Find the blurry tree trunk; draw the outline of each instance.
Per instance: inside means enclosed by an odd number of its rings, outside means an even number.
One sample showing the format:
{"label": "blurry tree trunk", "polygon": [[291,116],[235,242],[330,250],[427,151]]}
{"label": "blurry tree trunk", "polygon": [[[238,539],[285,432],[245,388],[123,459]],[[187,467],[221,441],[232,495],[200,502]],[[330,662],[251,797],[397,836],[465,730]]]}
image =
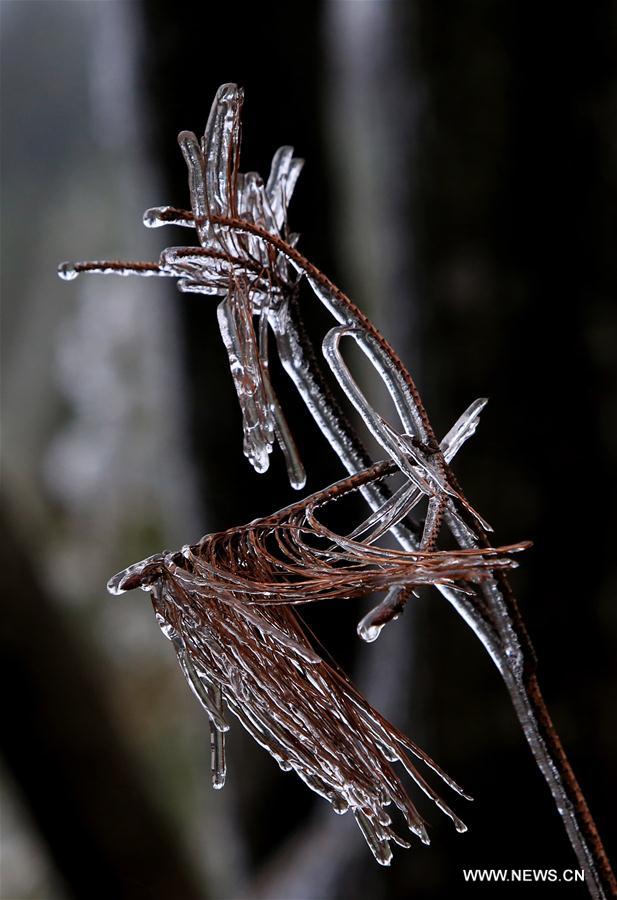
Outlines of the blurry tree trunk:
{"label": "blurry tree trunk", "polygon": [[[513,580],[539,658],[540,674],[546,696],[601,833],[610,829],[612,812],[603,799],[611,796],[615,728],[605,727],[613,717],[606,672],[614,669],[608,639],[615,580],[614,541],[602,491],[587,489],[574,499],[575,474],[583,464],[593,483],[604,484],[615,466],[615,354],[607,349],[615,341],[617,156],[615,152],[616,40],[615,4],[570,7],[557,17],[553,8],[511,3],[437,4],[419,1],[415,35],[425,90],[416,193],[419,275],[424,307],[428,407],[436,422],[446,422],[477,395],[491,398],[472,448],[454,463],[470,498],[496,528],[496,541],[530,537],[536,545]],[[465,782],[486,810],[472,837],[484,845],[482,860],[500,859],[503,864],[559,859],[571,862],[568,846],[541,778],[527,770],[523,739],[504,718],[506,698],[500,684],[440,603],[430,607],[434,640],[427,663],[440,669],[428,686],[437,746],[452,749],[454,770],[466,769]],[[513,811],[508,827],[526,843],[508,855],[496,823],[506,804]],[[533,792],[534,821],[512,798]],[[457,885],[461,857],[443,861]],[[496,789],[508,770],[508,794]],[[596,565],[589,566],[588,550],[592,545]]]}
{"label": "blurry tree trunk", "polygon": [[28,558],[14,538],[2,516],[0,548],[4,585],[1,643],[4,725],[2,735],[2,751],[6,765],[39,827],[70,895],[79,898],[166,900],[177,897],[186,900],[204,900],[204,890],[198,886],[169,826],[163,819],[121,739],[81,641],[78,646],[33,571]]}

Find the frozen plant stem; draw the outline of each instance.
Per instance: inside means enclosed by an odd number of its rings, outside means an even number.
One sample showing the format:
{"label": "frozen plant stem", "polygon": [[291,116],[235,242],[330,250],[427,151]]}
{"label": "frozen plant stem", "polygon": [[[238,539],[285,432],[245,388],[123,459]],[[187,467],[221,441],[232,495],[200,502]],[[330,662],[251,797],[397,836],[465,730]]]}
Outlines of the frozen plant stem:
{"label": "frozen plant stem", "polygon": [[[411,831],[427,842],[425,827],[389,765],[397,760],[461,831],[465,827],[421,777],[400,749],[407,748],[459,790],[417,747],[405,741],[354,689],[313,652],[292,610],[294,604],[385,591],[387,597],[358,624],[361,638],[375,641],[383,627],[400,613],[417,584],[434,584],[475,632],[501,674],[538,767],[546,779],[593,898],[615,896],[617,888],[603,845],[544,703],[537,681],[535,655],[504,572],[515,565],[508,555],[525,545],[493,550],[487,535],[492,529],[467,501],[449,465],[462,443],[474,433],[484,400],[474,402],[439,444],[413,379],[391,346],[353,302],[296,249],[298,235],[288,233],[286,210],[302,164],[287,146],[276,152],[268,180],[238,170],[242,92],[234,85],[223,85],[217,93],[202,141],[185,131],[178,138],[189,173],[191,210],[157,207],[143,215],[148,228],[171,223],[194,229],[200,246],[164,249],[159,262],[63,263],[59,274],[69,280],[82,271],[176,277],[181,291],[221,297],[218,319],[243,417],[244,453],[258,473],[265,471],[276,443],[283,452],[291,485],[300,490],[305,484],[304,467],[269,378],[269,331],[283,367],[322,432],[350,475],[348,479],[252,525],[209,537],[176,553],[159,554],[129,568],[109,582],[114,594],[137,587],[150,591],[159,623],[174,645],[184,674],[211,721],[213,785],[221,788],[224,776],[225,705],[285,769],[292,769],[339,812],[351,809],[378,862],[390,862],[390,841],[408,845],[391,828],[385,806],[392,801],[402,812]],[[323,354],[342,392],[349,398],[388,459],[373,463],[323,379],[316,354],[301,326],[299,288],[303,280],[336,321],[323,340]],[[400,420],[397,428],[372,407],[347,368],[341,349],[343,338],[353,338],[382,380]],[[346,535],[331,533],[317,518],[317,509],[354,489],[360,491],[371,512]],[[438,549],[440,532],[448,530],[460,549],[446,552]],[[422,500],[428,505],[423,527],[413,522],[410,515]],[[403,549],[395,552],[377,544],[387,535],[393,535]],[[394,471],[404,479],[393,493],[382,483]],[[364,748],[353,766],[348,765],[358,747]],[[374,763],[373,775],[363,767],[367,758]]]}

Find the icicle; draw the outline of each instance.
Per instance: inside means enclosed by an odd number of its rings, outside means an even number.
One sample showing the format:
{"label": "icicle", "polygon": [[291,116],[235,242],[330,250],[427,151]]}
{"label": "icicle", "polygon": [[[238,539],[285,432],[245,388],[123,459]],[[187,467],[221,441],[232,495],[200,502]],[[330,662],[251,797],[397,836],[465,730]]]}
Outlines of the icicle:
{"label": "icicle", "polygon": [[388,842],[379,835],[370,819],[360,810],[354,809],[354,816],[375,858],[380,865],[389,866],[393,855]]}
{"label": "icicle", "polygon": [[293,158],[293,147],[285,146],[277,150],[272,161],[270,174],[265,188],[265,192],[272,210],[276,229],[280,232],[286,223],[286,210],[294,190],[297,179],[305,160]]}
{"label": "icicle", "polygon": [[284,455],[290,485],[296,490],[301,490],[306,485],[306,473],[299,452],[288,425],[281,406],[271,384],[267,371],[263,379],[266,393],[274,418],[274,430],[277,441]]}
{"label": "icicle", "polygon": [[[210,728],[211,752],[211,770],[212,784],[214,789],[218,790],[222,789],[225,783],[226,773],[225,744],[225,733],[211,723]],[[213,686],[212,691],[212,698],[213,704],[222,718],[223,714],[223,697],[220,686]]]}
{"label": "icicle", "polygon": [[256,341],[250,315],[240,300],[233,302],[230,294],[217,308],[219,328],[228,354],[230,367],[243,415],[244,441],[244,451],[250,462],[259,473],[268,469],[274,434],[273,416],[265,393],[257,351]]}
{"label": "icicle", "polygon": [[234,187],[233,180],[239,160],[239,147],[240,113],[244,92],[234,84],[223,84],[218,90],[214,101],[201,144],[202,156],[205,162],[205,181],[208,204],[211,213],[222,215],[236,213],[232,208]]}
{"label": "icicle", "polygon": [[189,131],[182,131],[178,136],[178,142],[182,151],[189,173],[189,187],[192,210],[195,218],[202,219],[207,218],[208,212],[203,166],[203,158],[199,144],[195,135]]}
{"label": "icicle", "polygon": [[177,653],[179,661],[188,683],[200,703],[204,708],[212,722],[213,727],[221,732],[225,732],[229,730],[229,725],[224,719],[222,713],[213,700],[209,691],[203,683],[200,674],[195,669],[185,649]]}
{"label": "icicle", "polygon": [[488,398],[479,398],[473,402],[457,420],[441,442],[441,449],[447,462],[451,461],[465,441],[475,434],[479,420],[480,414],[488,402]]}

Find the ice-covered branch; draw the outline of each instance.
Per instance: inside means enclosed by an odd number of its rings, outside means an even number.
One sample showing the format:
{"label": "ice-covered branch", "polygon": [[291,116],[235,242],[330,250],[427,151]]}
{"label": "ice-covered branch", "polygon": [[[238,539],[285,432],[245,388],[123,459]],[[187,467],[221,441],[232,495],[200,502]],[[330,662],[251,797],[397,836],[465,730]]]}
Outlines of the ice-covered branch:
{"label": "ice-covered branch", "polygon": [[[534,654],[504,572],[514,566],[510,554],[524,545],[493,550],[488,539],[490,527],[468,501],[448,465],[465,440],[474,433],[484,400],[474,402],[439,444],[414,381],[395,351],[360,309],[296,248],[298,236],[287,232],[287,207],[302,165],[288,146],[276,151],[267,181],[239,169],[242,90],[227,83],[217,93],[203,138],[182,131],[178,139],[189,173],[190,211],[167,206],[148,210],[143,220],[150,228],[169,223],[194,228],[200,246],[167,248],[157,263],[126,262],[64,263],[59,274],[69,280],[84,271],[176,277],[180,290],[221,297],[218,320],[243,418],[244,452],[258,473],[266,470],[274,443],[282,447],[291,486],[304,487],[305,470],[269,377],[269,332],[282,364],[315,421],[349,473],[347,480],[253,524],[209,537],[176,553],[162,553],[129,568],[109,583],[116,594],[138,586],[150,592],[161,627],[174,644],[184,675],[212,721],[213,784],[223,786],[225,706],[285,769],[294,769],[309,787],[329,800],[337,813],[351,809],[379,863],[390,862],[390,841],[408,845],[393,829],[385,808],[390,802],[401,811],[410,831],[426,841],[425,827],[390,763],[397,762],[462,831],[462,825],[411,763],[408,752],[436,771],[451,788],[458,788],[419,750],[375,712],[348,681],[315,654],[292,609],[297,603],[360,597],[376,589],[387,597],[360,622],[359,631],[364,640],[375,640],[386,623],[398,615],[418,584],[434,584],[475,632],[501,673],[538,766],[546,778],[593,897],[607,897],[616,891],[615,880],[594,824],[545,707],[536,680]],[[301,281],[335,319],[323,342],[323,354],[340,388],[389,459],[374,465],[322,378],[316,355],[302,328],[299,314]],[[372,407],[343,358],[340,345],[343,337],[353,338],[384,384],[397,412],[398,426]],[[321,508],[353,491],[360,491],[370,510],[342,536],[322,522]],[[423,502],[427,508],[422,528],[409,516]],[[395,472],[403,482],[390,491],[382,482]],[[446,531],[458,549],[437,549]],[[392,535],[403,549],[393,550],[382,543]]]}

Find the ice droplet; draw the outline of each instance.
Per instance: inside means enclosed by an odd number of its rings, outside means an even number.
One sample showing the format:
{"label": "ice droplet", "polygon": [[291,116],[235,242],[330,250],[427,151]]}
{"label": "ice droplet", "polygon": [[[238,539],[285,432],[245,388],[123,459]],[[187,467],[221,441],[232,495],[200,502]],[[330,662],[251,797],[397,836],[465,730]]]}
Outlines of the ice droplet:
{"label": "ice droplet", "polygon": [[60,278],[67,281],[74,280],[79,274],[73,263],[67,261],[62,263],[58,266],[57,273]]}
{"label": "ice droplet", "polygon": [[344,815],[349,809],[349,803],[346,798],[342,795],[337,795],[332,799],[331,803],[333,811],[338,815]]}
{"label": "ice droplet", "polygon": [[373,624],[371,620],[373,617],[373,611],[372,611],[360,621],[357,626],[357,632],[360,638],[366,642],[374,642],[379,636],[383,628],[383,624],[377,625]]}
{"label": "ice droplet", "polygon": [[156,228],[160,227],[166,223],[160,219],[160,210],[157,208],[148,208],[143,214],[143,223],[146,228]]}

